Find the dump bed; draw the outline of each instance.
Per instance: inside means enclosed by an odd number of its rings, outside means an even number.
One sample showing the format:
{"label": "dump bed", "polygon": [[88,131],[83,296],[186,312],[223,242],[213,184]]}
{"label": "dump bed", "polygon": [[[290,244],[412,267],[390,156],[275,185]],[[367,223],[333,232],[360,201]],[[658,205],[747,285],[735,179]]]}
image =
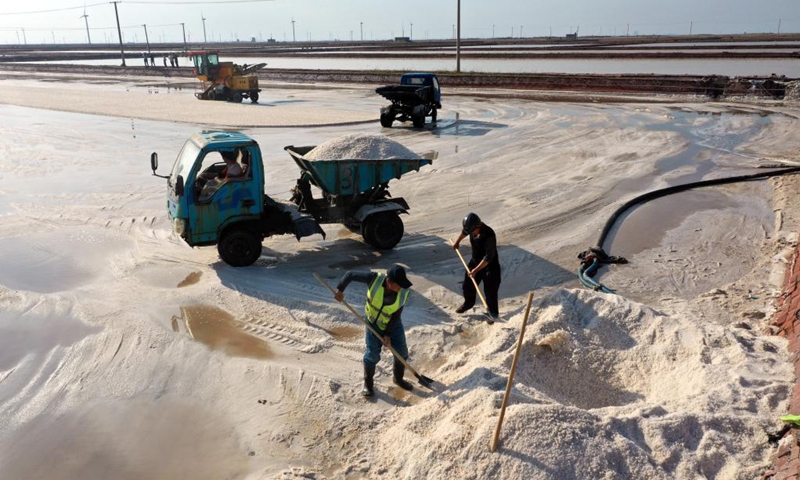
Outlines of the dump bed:
{"label": "dump bed", "polygon": [[388,100],[405,104],[426,103],[430,96],[431,86],[403,85],[391,85],[377,88],[376,92]]}
{"label": "dump bed", "polygon": [[333,160],[308,160],[303,156],[316,147],[308,146],[302,147],[288,146],[284,148],[290,155],[301,170],[303,176],[326,193],[337,195],[352,195],[365,192],[379,185],[400,177],[411,171],[417,171],[425,165],[430,165],[436,156],[435,152],[425,153],[424,158],[414,159],[355,159]]}

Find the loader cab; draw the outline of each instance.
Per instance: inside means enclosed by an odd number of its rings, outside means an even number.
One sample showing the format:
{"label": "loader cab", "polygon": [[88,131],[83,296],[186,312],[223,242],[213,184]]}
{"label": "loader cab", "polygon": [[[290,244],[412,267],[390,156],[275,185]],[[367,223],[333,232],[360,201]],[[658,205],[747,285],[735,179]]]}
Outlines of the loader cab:
{"label": "loader cab", "polygon": [[194,67],[193,72],[196,77],[205,77],[205,81],[212,80],[218,73],[220,65],[218,51],[190,51],[189,55],[192,59]]}
{"label": "loader cab", "polygon": [[[236,222],[258,220],[264,207],[264,179],[263,164],[258,144],[247,135],[237,132],[206,131],[194,135],[186,142],[173,167],[168,195],[168,209],[175,231],[191,246],[211,245],[217,243],[221,232],[229,225]],[[234,156],[242,170],[240,175],[234,177],[225,175],[226,164],[224,157]],[[173,186],[180,183],[182,187],[180,195]]]}
{"label": "loader cab", "polygon": [[400,81],[401,85],[418,86],[422,87],[425,86],[431,86],[434,93],[434,100],[438,108],[441,108],[441,93],[438,78],[435,74],[429,73],[407,73],[402,75]]}

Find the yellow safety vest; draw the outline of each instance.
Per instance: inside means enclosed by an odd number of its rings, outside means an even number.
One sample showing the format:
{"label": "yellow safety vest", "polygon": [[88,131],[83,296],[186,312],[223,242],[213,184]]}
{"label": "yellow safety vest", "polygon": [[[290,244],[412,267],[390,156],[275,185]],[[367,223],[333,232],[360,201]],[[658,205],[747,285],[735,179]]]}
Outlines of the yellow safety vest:
{"label": "yellow safety vest", "polygon": [[409,294],[408,289],[402,289],[398,292],[394,303],[390,305],[384,305],[383,301],[385,290],[384,281],[387,275],[379,273],[370,286],[367,294],[367,298],[365,306],[365,313],[368,320],[375,325],[382,331],[385,331],[387,327],[392,315],[405,305]]}

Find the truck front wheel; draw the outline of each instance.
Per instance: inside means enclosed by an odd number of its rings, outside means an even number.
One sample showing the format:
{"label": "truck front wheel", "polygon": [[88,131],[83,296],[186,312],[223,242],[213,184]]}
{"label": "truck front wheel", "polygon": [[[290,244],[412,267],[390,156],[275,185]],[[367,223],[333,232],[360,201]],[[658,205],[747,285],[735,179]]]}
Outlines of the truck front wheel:
{"label": "truck front wheel", "polygon": [[218,244],[218,252],[222,260],[229,265],[236,267],[248,266],[253,264],[260,256],[262,251],[262,246],[260,238],[254,233],[248,230],[242,229],[239,229],[227,232],[223,235]]}
{"label": "truck front wheel", "polygon": [[392,113],[387,113],[385,114],[381,114],[380,117],[380,122],[382,126],[383,127],[387,128],[391,128],[394,120],[394,114]]}
{"label": "truck front wheel", "polygon": [[363,236],[366,243],[379,250],[389,250],[396,246],[400,241],[404,233],[404,226],[402,221],[397,213],[380,213],[372,215],[366,219],[363,228]]}

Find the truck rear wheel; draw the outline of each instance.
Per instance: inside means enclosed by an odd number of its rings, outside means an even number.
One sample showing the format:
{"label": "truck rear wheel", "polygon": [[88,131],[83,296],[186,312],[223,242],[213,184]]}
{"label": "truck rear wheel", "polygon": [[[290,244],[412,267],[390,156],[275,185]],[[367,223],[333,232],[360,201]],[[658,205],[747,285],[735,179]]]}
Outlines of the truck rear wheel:
{"label": "truck rear wheel", "polygon": [[380,117],[380,122],[382,126],[383,127],[387,128],[391,128],[394,120],[394,115],[392,114],[388,113],[386,114],[381,114]]}
{"label": "truck rear wheel", "polygon": [[238,92],[234,92],[232,96],[232,101],[236,103],[241,103],[243,98],[242,93],[237,91]]}
{"label": "truck rear wheel", "polygon": [[404,231],[404,225],[398,214],[393,213],[380,213],[369,216],[365,221],[363,228],[363,236],[366,243],[379,250],[389,250],[396,246],[402,238]]}
{"label": "truck rear wheel", "polygon": [[419,112],[412,115],[412,123],[415,128],[423,128],[425,124],[425,117],[424,113],[419,113]]}
{"label": "truck rear wheel", "polygon": [[262,246],[260,238],[254,233],[248,230],[242,229],[237,229],[225,233],[218,243],[218,252],[222,260],[229,265],[236,267],[248,266],[253,264],[260,257],[262,250]]}
{"label": "truck rear wheel", "polygon": [[259,98],[259,93],[255,91],[251,91],[253,92],[250,92],[249,96],[251,103],[257,103]]}

